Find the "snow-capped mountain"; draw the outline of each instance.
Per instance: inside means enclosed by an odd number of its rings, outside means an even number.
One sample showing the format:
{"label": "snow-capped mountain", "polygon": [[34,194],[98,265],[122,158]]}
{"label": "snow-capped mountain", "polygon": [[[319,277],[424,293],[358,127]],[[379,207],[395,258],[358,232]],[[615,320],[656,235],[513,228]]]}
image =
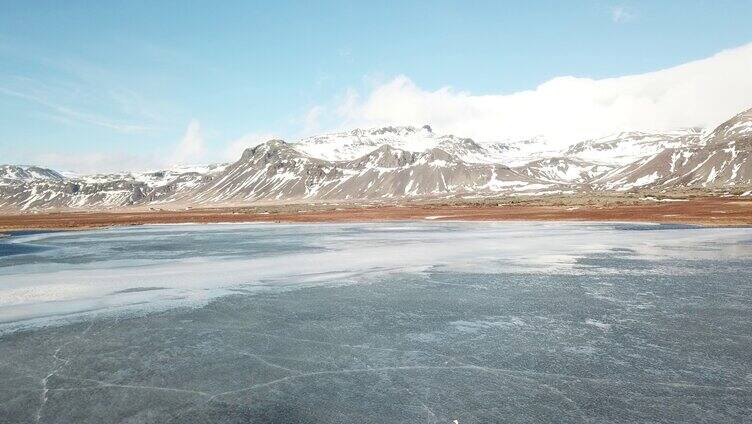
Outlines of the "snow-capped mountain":
{"label": "snow-capped mountain", "polygon": [[[293,144],[295,149],[312,157],[333,161],[346,161],[356,159],[384,145],[411,152],[422,152],[435,148],[441,149],[468,163],[497,163],[512,167],[521,167],[533,162],[545,159],[559,159],[558,167],[565,163],[562,159],[567,157],[577,168],[586,163],[613,167],[622,166],[655,154],[665,149],[696,144],[700,141],[701,130],[696,128],[659,133],[634,132],[622,132],[601,138],[583,141],[563,149],[556,143],[541,136],[519,140],[506,140],[481,144],[469,138],[464,138],[453,135],[436,135],[429,125],[421,127],[387,127],[364,130],[359,128],[348,132],[325,134],[303,139]],[[566,176],[577,171],[565,171]]]}
{"label": "snow-capped mountain", "polygon": [[437,148],[420,153],[412,152],[383,145],[365,155],[349,161],[330,161],[312,157],[297,150],[297,145],[278,140],[273,140],[246,151],[239,161],[229,166],[224,173],[194,193],[188,193],[179,200],[199,204],[241,204],[260,201],[345,200],[389,199],[405,197],[423,197],[444,196],[505,191],[543,188],[556,185],[549,182],[543,183],[499,164],[478,164],[468,163],[456,156]]}
{"label": "snow-capped mountain", "polygon": [[384,145],[388,145],[393,148],[413,152],[422,152],[435,148],[441,149],[469,163],[482,163],[501,162],[502,156],[496,154],[494,150],[488,150],[471,139],[458,137],[451,135],[436,135],[429,125],[418,128],[409,126],[376,128],[367,130],[357,129],[348,132],[332,133],[306,138],[294,143],[295,149],[312,157],[332,161],[350,161],[363,156]]}
{"label": "snow-capped mountain", "polygon": [[172,170],[138,173],[103,174],[82,176],[65,176],[53,170],[37,167],[7,165],[0,167],[0,210],[29,210],[63,208],[114,208],[138,204],[157,203],[172,195],[192,189],[211,179],[212,171],[217,172],[219,167],[213,167],[202,173],[192,171],[186,172]]}
{"label": "snow-capped mountain", "polygon": [[57,209],[105,209],[129,207],[177,208],[197,205],[204,206],[239,205],[261,202],[368,201],[394,199],[572,193],[582,190],[623,190],[638,189],[666,191],[688,188],[733,192],[752,189],[752,112],[750,108],[709,132],[693,129],[659,133],[624,132],[608,137],[580,142],[562,149],[542,138],[481,144],[467,138],[435,134],[430,127],[390,127],[322,135],[290,143],[272,140],[245,151],[235,163],[196,167],[183,167],[151,172],[71,176],[38,166],[0,165],[0,210],[15,212]]}
{"label": "snow-capped mountain", "polygon": [[599,188],[622,190],[638,187],[668,190],[679,187],[706,189],[734,189],[739,187],[746,188],[752,186],[752,108],[735,116],[722,124],[713,131],[695,142],[666,149],[609,172],[594,182]]}
{"label": "snow-capped mountain", "polygon": [[15,181],[33,182],[36,181],[61,181],[65,178],[61,174],[55,171],[48,169],[35,166],[11,165],[0,165],[0,185],[4,182]]}
{"label": "snow-capped mountain", "polygon": [[588,162],[622,166],[632,163],[641,158],[652,156],[668,148],[680,148],[699,144],[703,130],[696,128],[681,130],[658,133],[650,133],[634,131],[630,132],[624,132],[597,139],[580,142],[571,146],[564,152],[565,156],[579,159]]}
{"label": "snow-capped mountain", "polygon": [[514,169],[533,178],[546,181],[562,183],[587,183],[613,169],[614,166],[592,162],[587,162],[576,158],[564,157],[553,157],[543,159],[535,160]]}

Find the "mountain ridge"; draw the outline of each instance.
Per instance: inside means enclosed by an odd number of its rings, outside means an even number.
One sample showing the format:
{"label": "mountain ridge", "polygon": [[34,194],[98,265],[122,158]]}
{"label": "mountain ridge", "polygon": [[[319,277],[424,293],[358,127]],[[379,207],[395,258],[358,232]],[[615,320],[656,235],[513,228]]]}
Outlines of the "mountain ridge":
{"label": "mountain ridge", "polygon": [[685,189],[738,191],[752,186],[752,108],[736,115],[709,132],[694,128],[661,133],[631,132],[576,143],[556,151],[544,140],[534,138],[518,142],[481,144],[471,139],[434,133],[431,127],[386,127],[320,135],[291,143],[281,140],[271,140],[243,151],[241,157],[233,163],[136,173],[123,173],[68,176],[50,169],[36,166],[0,165],[0,211],[91,210],[148,207],[170,208],[275,202],[407,200],[424,198],[558,194],[605,191],[650,190],[666,192]]}

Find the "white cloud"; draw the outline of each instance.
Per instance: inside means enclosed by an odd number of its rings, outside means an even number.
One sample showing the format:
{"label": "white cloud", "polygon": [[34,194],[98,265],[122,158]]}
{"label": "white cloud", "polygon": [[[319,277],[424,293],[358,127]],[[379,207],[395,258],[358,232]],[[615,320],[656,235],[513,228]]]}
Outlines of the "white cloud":
{"label": "white cloud", "polygon": [[377,87],[362,97],[350,90],[338,108],[339,129],[388,125],[416,125],[429,124],[439,132],[471,137],[481,142],[520,139],[541,135],[555,143],[562,145],[623,130],[666,130],[694,126],[706,127],[715,125],[752,105],[752,43],[744,46],[719,53],[709,58],[650,73],[598,80],[567,76],[554,78],[531,90],[508,94],[476,95],[446,87],[433,91],[423,90],[406,76],[399,76]]}
{"label": "white cloud", "polygon": [[304,115],[303,120],[303,132],[307,134],[312,133],[318,132],[320,129],[320,120],[322,116],[325,112],[325,108],[323,106],[317,105],[308,110],[308,112]]}
{"label": "white cloud", "polygon": [[183,164],[193,164],[202,160],[205,153],[204,139],[201,130],[200,123],[196,120],[192,120],[189,124],[183,137],[176,148],[171,159],[172,165]]}
{"label": "white cloud", "polygon": [[634,17],[634,14],[632,13],[624,6],[619,5],[619,6],[612,7],[611,12],[611,17],[613,22],[618,23],[623,23],[631,21]]}

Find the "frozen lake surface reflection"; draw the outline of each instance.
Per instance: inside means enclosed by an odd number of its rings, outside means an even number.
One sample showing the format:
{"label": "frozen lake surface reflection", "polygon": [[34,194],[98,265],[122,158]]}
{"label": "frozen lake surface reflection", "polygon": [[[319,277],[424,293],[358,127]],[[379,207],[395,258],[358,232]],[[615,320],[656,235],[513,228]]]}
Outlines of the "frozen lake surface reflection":
{"label": "frozen lake surface reflection", "polygon": [[703,229],[678,226],[575,223],[445,223],[435,222],[305,225],[184,225],[16,235],[0,240],[0,422],[90,423],[404,422],[471,423],[508,422],[748,422],[752,417],[752,229]]}

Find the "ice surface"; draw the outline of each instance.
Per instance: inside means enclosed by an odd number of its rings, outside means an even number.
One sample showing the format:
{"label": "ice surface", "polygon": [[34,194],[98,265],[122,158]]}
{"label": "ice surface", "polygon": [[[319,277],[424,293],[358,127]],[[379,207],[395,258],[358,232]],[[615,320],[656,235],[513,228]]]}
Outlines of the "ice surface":
{"label": "ice surface", "polygon": [[575,223],[467,223],[432,221],[382,224],[161,226],[80,232],[18,235],[0,241],[0,314],[4,333],[0,338],[0,422],[453,422],[742,422],[752,414],[752,231],[748,229],[700,229],[684,226]]}
{"label": "ice surface", "polygon": [[[189,302],[204,302],[238,288],[280,286],[289,287],[329,282],[331,274],[356,282],[363,282],[375,275],[403,272],[482,270],[486,272],[571,272],[583,255],[607,251],[614,246],[630,249],[650,260],[685,257],[720,257],[735,241],[748,236],[746,231],[725,229],[656,231],[648,240],[644,234],[618,230],[611,226],[587,224],[488,224],[436,223],[429,226],[408,225],[405,231],[390,231],[394,224],[306,225],[194,225],[127,228],[85,232],[38,234],[13,238],[6,244],[18,248],[38,248],[37,253],[0,257],[0,322],[17,322],[24,319],[45,317],[133,305],[139,308],[172,306]],[[700,243],[719,240],[715,250],[685,251],[686,242]],[[157,287],[161,290],[133,291],[140,287]],[[751,253],[734,251],[738,256]]]}

